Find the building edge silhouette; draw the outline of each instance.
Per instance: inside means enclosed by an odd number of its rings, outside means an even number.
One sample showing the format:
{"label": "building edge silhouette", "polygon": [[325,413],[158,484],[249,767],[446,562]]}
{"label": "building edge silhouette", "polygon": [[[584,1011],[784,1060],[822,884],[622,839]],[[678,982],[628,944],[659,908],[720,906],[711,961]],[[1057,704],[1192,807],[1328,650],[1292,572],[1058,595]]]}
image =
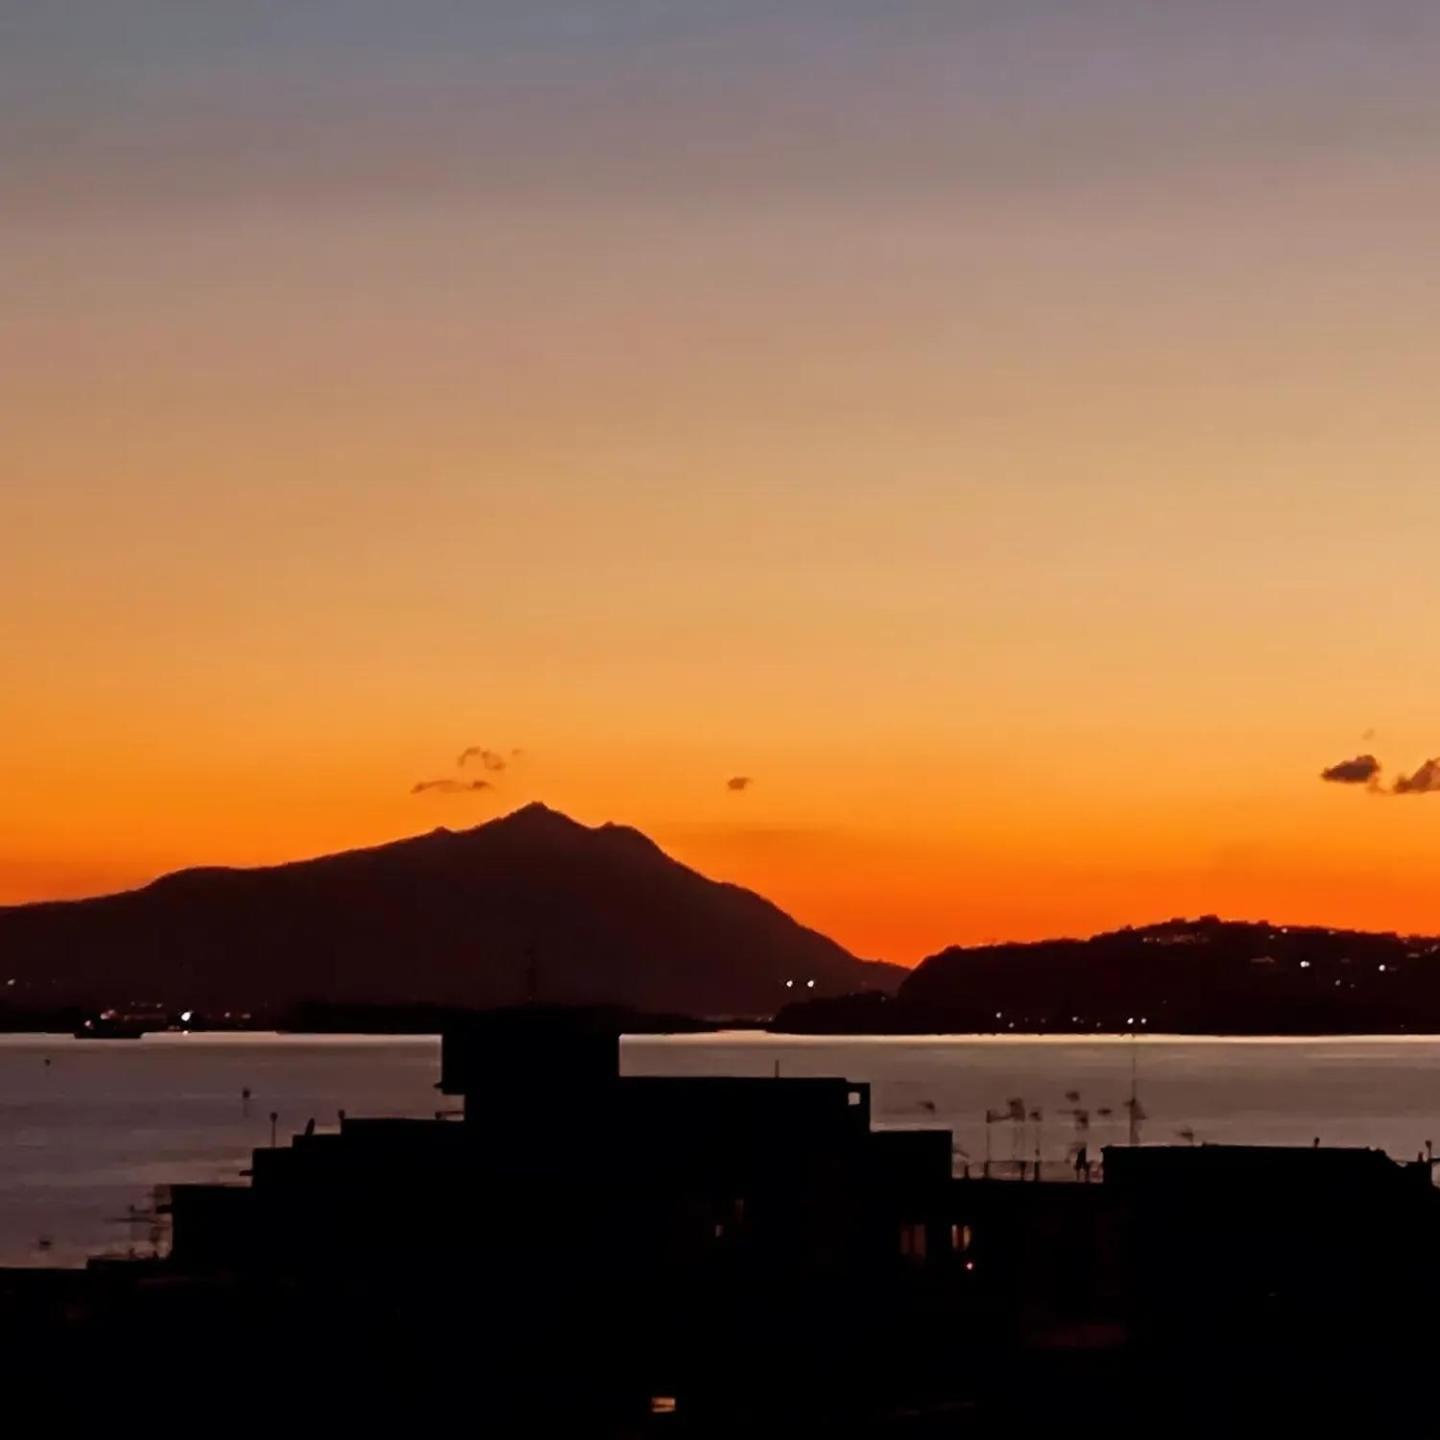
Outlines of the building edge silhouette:
{"label": "building edge silhouette", "polygon": [[472,1015],[446,1030],[439,1088],[460,1110],[423,1121],[350,1118],[255,1152],[248,1184],[171,1186],[172,1250],[161,1260],[94,1261],[84,1272],[12,1271],[0,1274],[0,1340],[19,1368],[57,1392],[74,1381],[133,1388],[141,1378],[190,1405],[259,1406],[281,1381],[292,1413],[339,1418],[467,1413],[503,1434],[563,1425],[585,1434],[982,1433],[1108,1416],[1112,1430],[1158,1417],[1406,1414],[1437,1324],[1431,1315],[1440,1219],[1428,1161],[1397,1163],[1376,1150],[1220,1146],[1107,1148],[1096,1182],[954,1176],[948,1130],[872,1131],[869,1086],[844,1079],[622,1077],[616,1012],[531,1006]]}

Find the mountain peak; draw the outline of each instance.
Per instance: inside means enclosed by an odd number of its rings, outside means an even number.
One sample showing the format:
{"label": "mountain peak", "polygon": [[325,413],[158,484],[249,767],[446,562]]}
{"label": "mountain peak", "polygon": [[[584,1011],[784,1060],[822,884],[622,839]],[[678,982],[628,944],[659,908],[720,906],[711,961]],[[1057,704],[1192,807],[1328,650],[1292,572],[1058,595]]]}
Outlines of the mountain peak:
{"label": "mountain peak", "polygon": [[670,857],[639,831],[617,823],[589,827],[538,801],[465,831],[436,830],[387,844],[259,869],[188,871],[126,895],[0,912],[0,949],[18,982],[8,1000],[107,1005],[139,994],[181,1004],[272,1013],[301,1002],[485,1005],[518,1003],[533,991],[556,1003],[615,1003],[658,1012],[706,1015],[767,1015],[783,1003],[787,977],[814,977],[818,994],[835,994],[893,983],[893,972],[865,964],[746,890],[709,880]]}
{"label": "mountain peak", "polygon": [[485,829],[501,829],[562,832],[571,832],[587,828],[564,813],[551,807],[540,801],[534,801],[476,828]]}

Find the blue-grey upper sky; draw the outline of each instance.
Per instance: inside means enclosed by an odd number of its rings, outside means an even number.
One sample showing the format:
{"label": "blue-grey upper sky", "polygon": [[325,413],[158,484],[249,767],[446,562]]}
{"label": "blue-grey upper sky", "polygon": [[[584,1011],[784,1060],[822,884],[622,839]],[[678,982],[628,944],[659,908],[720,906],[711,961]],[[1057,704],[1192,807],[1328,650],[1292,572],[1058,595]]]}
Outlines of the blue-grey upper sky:
{"label": "blue-grey upper sky", "polygon": [[75,205],[128,207],[307,202],[408,188],[422,194],[501,190],[712,195],[737,188],[872,194],[898,188],[960,191],[1196,178],[1233,169],[1282,181],[1285,170],[1347,152],[1354,162],[1430,144],[1440,123],[1440,12],[1419,0],[1337,4],[1332,0],[902,0],[888,4],[715,0],[690,6],[630,0],[583,6],[495,0],[263,0],[11,0],[0,14],[0,113],[5,154],[0,197],[11,214]]}

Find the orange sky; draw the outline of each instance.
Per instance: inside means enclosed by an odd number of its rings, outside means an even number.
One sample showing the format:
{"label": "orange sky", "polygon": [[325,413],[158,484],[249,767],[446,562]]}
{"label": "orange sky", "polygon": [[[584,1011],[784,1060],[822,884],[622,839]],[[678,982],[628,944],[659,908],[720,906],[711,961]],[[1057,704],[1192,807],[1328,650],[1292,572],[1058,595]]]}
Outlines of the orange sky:
{"label": "orange sky", "polygon": [[[258,8],[134,4],[123,29],[99,0],[27,17],[0,59],[0,121],[15,151],[1,178],[0,738],[9,762],[0,819],[0,902],[107,890],[189,862],[264,862],[481,820],[538,797],[587,821],[628,821],[706,872],[748,883],[861,953],[909,962],[949,942],[1055,933],[1197,912],[1439,930],[1440,797],[1377,797],[1318,783],[1320,767],[1367,749],[1408,770],[1440,750],[1427,622],[1440,600],[1435,226],[1440,213],[1440,31],[1418,5],[1199,8],[1017,3],[979,23],[975,7],[726,4],[709,20],[678,21],[636,0],[543,26],[531,5],[406,7],[407,23],[327,0],[261,27]],[[526,752],[490,795],[409,795],[470,743]]]}

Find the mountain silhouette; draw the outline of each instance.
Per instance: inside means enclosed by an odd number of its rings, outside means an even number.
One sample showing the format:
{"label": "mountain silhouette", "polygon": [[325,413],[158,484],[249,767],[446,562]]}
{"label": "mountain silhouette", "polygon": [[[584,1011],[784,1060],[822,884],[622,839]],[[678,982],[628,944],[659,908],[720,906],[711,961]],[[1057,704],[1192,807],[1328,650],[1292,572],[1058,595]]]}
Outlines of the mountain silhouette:
{"label": "mountain silhouette", "polygon": [[1440,1033],[1440,937],[1237,921],[1208,916],[1112,931],[1087,938],[949,948],[921,962],[892,996],[827,997],[788,1006],[776,1020],[781,1029],[825,1033],[907,1033],[1148,1032],[1232,1034]]}
{"label": "mountain silhouette", "polygon": [[92,899],[0,908],[0,991],[11,1009],[140,1005],[278,1014],[300,1003],[478,1006],[526,1001],[605,1003],[698,1015],[769,1016],[794,993],[821,995],[894,985],[902,971],[862,961],[749,890],[709,880],[667,856],[639,831],[612,824],[589,828],[537,803],[475,829],[431,833],[372,848],[261,869],[185,869],[132,892]]}

